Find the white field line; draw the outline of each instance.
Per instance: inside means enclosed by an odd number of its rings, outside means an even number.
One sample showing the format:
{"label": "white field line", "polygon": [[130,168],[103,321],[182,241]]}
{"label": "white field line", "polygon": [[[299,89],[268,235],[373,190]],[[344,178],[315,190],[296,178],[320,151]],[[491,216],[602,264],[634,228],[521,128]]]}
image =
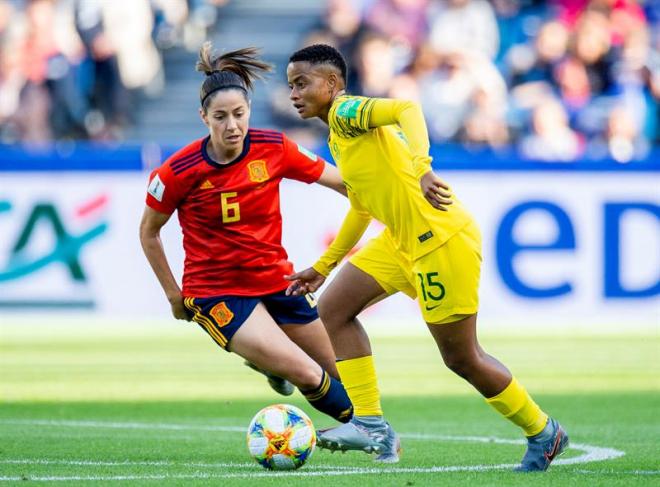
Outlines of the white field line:
{"label": "white field line", "polygon": [[600,474],[598,475],[606,474],[620,474],[643,475],[660,475],[660,470],[636,470],[616,471],[612,469],[591,470],[583,469],[576,469],[572,472],[583,474]]}
{"label": "white field line", "polygon": [[[575,450],[584,451],[582,455],[570,458],[553,460],[553,465],[569,465],[608,460],[618,458],[624,455],[625,452],[611,448],[599,447],[590,445],[571,442],[569,448]],[[505,439],[493,437],[467,436],[434,435],[426,434],[404,434],[399,435],[404,439],[408,439],[428,441],[458,441],[488,443],[503,444],[525,444],[525,439]]]}
{"label": "white field line", "polygon": [[23,424],[25,425],[65,427],[80,427],[118,429],[176,430],[193,431],[210,431],[233,432],[246,432],[248,428],[234,426],[182,424],[160,423],[124,422],[86,421],[58,420],[41,420],[1,419],[0,424],[19,425]]}
{"label": "white field line", "polygon": [[[51,465],[74,466],[136,466],[173,467],[219,468],[224,468],[241,469],[248,468],[252,469],[256,466],[255,462],[225,462],[213,463],[191,462],[159,461],[105,461],[83,460],[37,459],[23,458],[25,459],[0,459],[0,464],[29,465]],[[354,469],[355,467],[316,465],[308,468],[315,470],[333,470]]]}
{"label": "white field line", "polygon": [[[420,468],[347,468],[342,470],[312,471],[271,472],[267,471],[212,474],[201,472],[186,474],[126,475],[104,476],[30,476],[26,478],[17,476],[11,477],[0,477],[0,481],[19,481],[24,480],[49,482],[58,481],[62,482],[71,481],[111,481],[144,480],[210,479],[245,478],[300,477],[315,477],[384,474],[413,473],[439,473],[498,470],[509,469],[515,466],[515,464],[501,464],[497,465],[457,466]],[[643,471],[633,470],[631,471],[617,471],[616,474],[643,475],[658,475],[660,471]],[[605,474],[614,472],[610,471],[575,470],[574,473],[585,474]]]}
{"label": "white field line", "polygon": [[[256,478],[277,476],[290,477],[338,476],[347,475],[418,473],[434,473],[512,469],[517,464],[497,464],[495,465],[467,465],[424,467],[391,467],[373,468],[331,467],[324,468],[316,466],[302,471],[280,472],[239,472],[214,474],[205,472],[198,472],[186,474],[127,475],[105,476],[28,476],[31,481],[103,481],[190,479],[240,478]],[[159,423],[82,421],[27,420],[17,419],[0,420],[0,424],[49,426],[60,427],[81,427],[125,429],[201,430],[206,431],[245,432],[245,428],[232,426],[213,426]],[[0,459],[0,464],[26,464],[92,466],[169,466],[205,468],[255,468],[253,463],[193,463],[160,461],[150,462],[137,462],[125,461],[117,462],[82,460],[8,459]],[[623,456],[625,452],[615,449],[582,444],[571,444],[571,448],[584,453],[576,457],[556,460],[554,465],[573,465],[608,460]],[[505,439],[493,437],[437,435],[407,433],[401,435],[404,439],[424,441],[458,441],[503,444],[525,444],[523,439]],[[0,481],[21,481],[23,477],[0,476]],[[655,475],[656,471],[639,471],[639,474]],[[584,473],[599,473],[595,471],[585,470]]]}

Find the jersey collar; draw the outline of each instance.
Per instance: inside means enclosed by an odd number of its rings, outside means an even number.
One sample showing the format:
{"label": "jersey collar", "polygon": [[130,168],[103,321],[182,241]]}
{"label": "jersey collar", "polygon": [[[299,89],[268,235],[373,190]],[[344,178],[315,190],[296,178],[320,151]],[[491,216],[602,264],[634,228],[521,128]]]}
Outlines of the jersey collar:
{"label": "jersey collar", "polygon": [[244,140],[244,146],[242,152],[233,160],[227,163],[220,164],[212,160],[208,153],[207,148],[208,143],[210,139],[210,135],[205,137],[202,142],[201,148],[201,152],[204,159],[208,164],[217,169],[223,169],[227,167],[231,166],[243,160],[248,153],[250,149],[250,135],[249,130]]}

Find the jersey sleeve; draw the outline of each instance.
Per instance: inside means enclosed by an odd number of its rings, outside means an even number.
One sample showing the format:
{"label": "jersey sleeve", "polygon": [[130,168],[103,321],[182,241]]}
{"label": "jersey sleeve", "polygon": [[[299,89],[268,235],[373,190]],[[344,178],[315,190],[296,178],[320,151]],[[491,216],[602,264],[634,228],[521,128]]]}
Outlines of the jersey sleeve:
{"label": "jersey sleeve", "polygon": [[325,167],[325,161],[319,156],[284,136],[283,140],[284,144],[283,165],[283,169],[282,176],[287,178],[309,183],[316,182],[321,176]]}
{"label": "jersey sleeve", "polygon": [[181,184],[173,173],[168,165],[164,164],[151,173],[147,190],[146,203],[149,207],[159,212],[171,215],[185,196],[181,190]]}
{"label": "jersey sleeve", "polygon": [[370,129],[369,122],[375,99],[358,96],[343,96],[332,105],[328,117],[328,121],[330,130],[341,137],[346,138],[356,137],[365,133]]}
{"label": "jersey sleeve", "polygon": [[400,127],[402,133],[411,152],[414,173],[418,179],[427,172],[431,170],[431,163],[432,159],[429,155],[429,137],[423,113],[419,104],[405,100],[380,98],[372,99],[373,103],[368,121],[370,128],[396,124]]}
{"label": "jersey sleeve", "polygon": [[339,136],[346,138],[358,137],[373,128],[390,125],[398,125],[403,137],[411,151],[413,170],[418,179],[427,172],[431,170],[431,158],[429,154],[429,137],[423,113],[419,105],[410,101],[405,100],[382,98],[373,98],[350,96],[342,96],[331,108],[329,115],[329,124],[332,131]]}

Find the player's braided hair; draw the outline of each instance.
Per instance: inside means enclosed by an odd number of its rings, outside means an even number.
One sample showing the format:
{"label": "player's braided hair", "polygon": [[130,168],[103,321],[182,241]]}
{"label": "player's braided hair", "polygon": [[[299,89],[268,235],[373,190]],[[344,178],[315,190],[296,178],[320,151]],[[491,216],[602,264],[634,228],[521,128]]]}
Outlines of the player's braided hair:
{"label": "player's braided hair", "polygon": [[344,81],[347,81],[347,65],[345,60],[342,55],[338,50],[331,46],[323,44],[315,44],[303,48],[293,53],[289,58],[289,62],[294,62],[305,61],[314,65],[327,63],[333,65],[339,70]]}
{"label": "player's braided hair", "polygon": [[196,64],[196,70],[204,72],[207,76],[200,89],[200,101],[202,108],[206,110],[212,94],[223,89],[240,89],[247,98],[247,92],[253,88],[253,81],[258,78],[263,78],[261,73],[272,71],[272,65],[258,59],[259,49],[251,47],[231,51],[218,56],[214,56],[212,43],[207,41],[200,48],[198,60]]}

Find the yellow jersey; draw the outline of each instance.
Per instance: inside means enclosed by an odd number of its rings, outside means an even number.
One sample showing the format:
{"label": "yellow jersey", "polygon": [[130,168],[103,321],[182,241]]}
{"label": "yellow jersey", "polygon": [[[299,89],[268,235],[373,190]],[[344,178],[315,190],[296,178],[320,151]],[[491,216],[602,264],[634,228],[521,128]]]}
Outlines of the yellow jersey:
{"label": "yellow jersey", "polygon": [[[430,170],[428,152],[428,137],[423,118],[407,109],[418,108],[411,102],[389,99],[380,99],[343,95],[335,98],[329,112],[328,119],[330,131],[328,142],[332,154],[349,193],[349,199],[354,210],[362,214],[367,213],[385,225],[397,248],[413,261],[442,245],[473,219],[460,202],[452,195],[453,204],[447,207],[448,211],[438,211],[423,196],[419,182],[421,175]],[[425,161],[420,170],[419,163],[420,159]]]}

